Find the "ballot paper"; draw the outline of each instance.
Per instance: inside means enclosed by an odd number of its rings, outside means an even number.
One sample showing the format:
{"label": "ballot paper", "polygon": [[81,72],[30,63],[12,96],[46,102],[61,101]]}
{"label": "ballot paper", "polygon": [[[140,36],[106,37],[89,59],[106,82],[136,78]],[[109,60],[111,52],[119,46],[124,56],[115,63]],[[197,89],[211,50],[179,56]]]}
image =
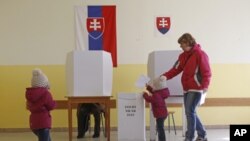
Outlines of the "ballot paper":
{"label": "ballot paper", "polygon": [[206,97],[207,93],[207,92],[203,93],[202,92],[201,98],[199,104],[200,105],[204,104],[205,102]]}
{"label": "ballot paper", "polygon": [[135,85],[137,88],[141,88],[141,89],[145,88],[146,84],[150,81],[150,78],[149,77],[144,75],[140,75],[136,82],[135,81]]}

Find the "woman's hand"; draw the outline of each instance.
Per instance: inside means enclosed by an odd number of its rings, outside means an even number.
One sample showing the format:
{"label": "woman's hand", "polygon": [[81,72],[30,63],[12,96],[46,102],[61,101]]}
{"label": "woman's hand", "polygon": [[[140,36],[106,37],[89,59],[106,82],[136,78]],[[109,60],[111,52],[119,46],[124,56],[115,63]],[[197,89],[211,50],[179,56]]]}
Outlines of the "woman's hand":
{"label": "woman's hand", "polygon": [[207,92],[208,90],[207,89],[203,89],[203,94]]}

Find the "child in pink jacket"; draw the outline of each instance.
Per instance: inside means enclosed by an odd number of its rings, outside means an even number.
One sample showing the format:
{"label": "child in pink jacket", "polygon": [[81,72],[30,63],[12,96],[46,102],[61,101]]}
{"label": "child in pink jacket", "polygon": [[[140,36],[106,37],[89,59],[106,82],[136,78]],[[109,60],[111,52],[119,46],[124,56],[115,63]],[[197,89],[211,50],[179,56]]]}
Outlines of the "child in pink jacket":
{"label": "child in pink jacket", "polygon": [[51,141],[50,135],[51,123],[51,118],[50,111],[55,108],[55,102],[52,97],[51,93],[49,91],[49,84],[47,76],[39,69],[34,69],[33,72],[31,83],[32,87],[28,88],[26,88],[26,93],[27,107],[30,112],[31,112],[29,122],[30,120],[30,127],[34,134],[37,136],[39,141]]}
{"label": "child in pink jacket", "polygon": [[153,114],[156,119],[157,128],[158,134],[158,140],[160,141],[164,141],[166,140],[164,126],[164,122],[168,115],[168,111],[165,103],[165,99],[168,98],[169,94],[169,91],[167,87],[166,81],[166,77],[162,76],[149,82],[148,86],[147,84],[147,89],[151,95],[151,96],[146,92],[144,92],[143,96],[146,101],[150,103],[151,103]]}

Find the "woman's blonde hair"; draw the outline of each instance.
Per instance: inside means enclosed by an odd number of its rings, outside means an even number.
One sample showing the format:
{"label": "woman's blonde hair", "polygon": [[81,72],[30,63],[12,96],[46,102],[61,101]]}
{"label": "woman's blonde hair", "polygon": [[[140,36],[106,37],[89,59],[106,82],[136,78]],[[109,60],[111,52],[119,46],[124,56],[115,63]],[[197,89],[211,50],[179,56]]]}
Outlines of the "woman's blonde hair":
{"label": "woman's blonde hair", "polygon": [[185,33],[178,39],[178,43],[180,44],[185,43],[192,47],[196,44],[196,42],[192,35],[189,33]]}

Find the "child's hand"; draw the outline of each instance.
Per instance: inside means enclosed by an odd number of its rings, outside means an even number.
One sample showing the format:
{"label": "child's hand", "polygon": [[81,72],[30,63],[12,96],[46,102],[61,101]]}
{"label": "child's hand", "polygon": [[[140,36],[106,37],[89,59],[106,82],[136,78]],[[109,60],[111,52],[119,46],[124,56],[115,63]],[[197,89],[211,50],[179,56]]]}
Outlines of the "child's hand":
{"label": "child's hand", "polygon": [[145,96],[149,96],[148,92],[145,92],[145,90],[142,94],[143,99]]}
{"label": "child's hand", "polygon": [[150,85],[146,84],[146,88],[151,94],[153,91],[153,89]]}

